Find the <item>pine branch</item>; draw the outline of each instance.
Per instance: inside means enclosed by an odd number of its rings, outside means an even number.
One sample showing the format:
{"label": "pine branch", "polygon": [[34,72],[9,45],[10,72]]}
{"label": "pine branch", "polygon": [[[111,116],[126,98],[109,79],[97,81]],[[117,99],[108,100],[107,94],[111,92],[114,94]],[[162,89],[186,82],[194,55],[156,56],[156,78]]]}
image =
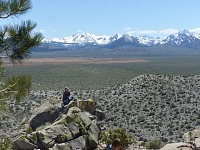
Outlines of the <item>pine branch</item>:
{"label": "pine branch", "polygon": [[0,18],[3,19],[10,18],[8,17],[14,16],[21,15],[25,13],[32,8],[31,1],[29,0],[1,0],[0,3]]}
{"label": "pine branch", "polygon": [[10,93],[15,92],[16,94],[16,91],[9,91],[10,89],[14,87],[17,83],[16,81],[16,83],[8,85],[7,87],[1,90],[0,89],[0,93],[6,93],[7,94],[8,92],[12,92]]}
{"label": "pine branch", "polygon": [[[0,27],[0,56],[4,55],[8,56],[13,63],[14,64],[18,62],[21,63],[23,59],[24,59],[29,56],[30,53],[32,48],[39,45],[42,41],[43,37],[41,33],[37,33],[33,34],[32,32],[35,27],[36,27],[36,23],[32,23],[29,19],[28,21],[24,21],[21,25],[12,25],[14,26],[9,25],[2,27]],[[17,77],[13,77],[9,79],[6,81],[2,79],[4,83],[0,86],[0,103],[2,103],[2,100],[7,100],[10,96],[19,100],[24,97],[25,97],[28,92],[29,92],[31,84],[31,77],[29,76],[21,76]],[[32,8],[31,1],[32,0],[0,0],[0,19],[5,19],[11,17],[16,17],[25,13]],[[1,64],[1,60],[0,63],[0,80],[3,76],[5,71],[2,69]]]}
{"label": "pine branch", "polygon": [[32,30],[36,27],[36,23],[32,23],[29,19],[28,21],[22,22],[21,25],[17,25],[11,26],[11,25],[5,28],[0,30],[0,53],[2,53],[5,51],[10,58],[11,60],[14,64],[17,62],[21,63],[21,61],[25,58],[29,56],[31,48],[39,45],[41,41],[43,38],[41,34],[42,33],[38,33],[32,34]]}

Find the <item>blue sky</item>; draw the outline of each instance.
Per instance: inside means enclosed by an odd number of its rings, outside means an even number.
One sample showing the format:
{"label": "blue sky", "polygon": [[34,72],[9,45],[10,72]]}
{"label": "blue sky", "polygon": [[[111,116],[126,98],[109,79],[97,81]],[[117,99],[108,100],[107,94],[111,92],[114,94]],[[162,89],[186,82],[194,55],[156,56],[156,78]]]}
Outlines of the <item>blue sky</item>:
{"label": "blue sky", "polygon": [[196,30],[200,31],[200,0],[56,0],[32,0],[33,8],[29,13],[22,17],[10,20],[1,20],[0,25],[8,23],[18,23],[21,19],[25,20],[30,19],[38,24],[38,25],[35,31],[41,31],[46,38],[63,37],[70,36],[74,34],[82,33],[92,33],[96,35],[106,35],[110,36],[119,33],[117,34],[131,33],[135,35],[165,36],[171,33],[177,32],[177,30],[181,30],[185,29],[192,30]]}

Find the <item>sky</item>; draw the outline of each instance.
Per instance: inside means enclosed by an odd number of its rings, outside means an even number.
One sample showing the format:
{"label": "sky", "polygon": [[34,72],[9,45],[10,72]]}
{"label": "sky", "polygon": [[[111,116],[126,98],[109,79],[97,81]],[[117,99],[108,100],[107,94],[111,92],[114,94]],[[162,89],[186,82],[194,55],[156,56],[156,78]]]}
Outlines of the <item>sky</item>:
{"label": "sky", "polygon": [[33,8],[26,14],[22,16],[15,18],[8,19],[4,19],[0,21],[0,25],[7,24],[15,24],[21,22],[21,20],[25,20],[29,19],[37,23],[36,32],[41,32],[46,39],[66,37],[75,34],[87,33],[91,33],[97,35],[106,35],[111,36],[115,34],[122,34],[127,33],[132,34],[136,36],[143,35],[147,35],[155,37],[158,36],[166,36],[170,34],[178,32],[180,30],[186,29],[192,31],[200,31],[200,0],[56,0],[32,0],[32,4]]}

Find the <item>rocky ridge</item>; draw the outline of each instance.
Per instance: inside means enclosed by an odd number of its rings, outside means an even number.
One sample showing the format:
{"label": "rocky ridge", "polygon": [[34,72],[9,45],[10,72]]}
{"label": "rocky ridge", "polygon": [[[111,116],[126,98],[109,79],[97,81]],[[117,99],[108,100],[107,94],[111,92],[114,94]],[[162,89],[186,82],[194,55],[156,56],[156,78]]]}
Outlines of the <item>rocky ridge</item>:
{"label": "rocky ridge", "polygon": [[[200,119],[199,109],[200,104],[199,100],[200,96],[200,76],[183,77],[183,76],[153,75],[142,75],[122,85],[118,85],[111,87],[99,90],[72,91],[72,94],[82,99],[86,99],[90,98],[94,99],[97,104],[97,109],[103,110],[107,118],[100,122],[101,128],[106,128],[104,129],[123,127],[127,128],[138,140],[147,141],[154,139],[160,139],[163,141],[168,142],[183,141],[182,135],[187,132],[200,128],[199,118]],[[13,109],[17,107],[19,108],[14,111],[13,115],[18,115],[18,120],[22,119],[24,115],[20,116],[20,111],[23,110],[21,114],[22,114],[27,110],[30,114],[38,111],[32,110],[40,105],[45,102],[47,106],[56,104],[60,105],[62,95],[62,91],[32,91],[26,101],[22,104],[14,105],[17,103],[10,104],[16,107],[11,108]],[[1,122],[1,129],[6,129],[0,132],[8,131],[20,125],[19,121],[7,118],[5,122]],[[25,107],[22,106],[28,106],[25,111]],[[11,122],[13,123],[6,123]]]}
{"label": "rocky ridge", "polygon": [[185,132],[200,128],[200,115],[199,111],[200,105],[200,76],[185,77],[181,76],[155,75],[142,75],[130,81],[123,85],[113,87],[104,91],[94,91],[93,94],[99,107],[106,112],[106,119],[102,121],[102,125],[106,128],[111,128],[124,127],[127,129],[140,140],[147,141],[154,139],[160,139],[165,142],[176,141],[183,141],[182,136]]}

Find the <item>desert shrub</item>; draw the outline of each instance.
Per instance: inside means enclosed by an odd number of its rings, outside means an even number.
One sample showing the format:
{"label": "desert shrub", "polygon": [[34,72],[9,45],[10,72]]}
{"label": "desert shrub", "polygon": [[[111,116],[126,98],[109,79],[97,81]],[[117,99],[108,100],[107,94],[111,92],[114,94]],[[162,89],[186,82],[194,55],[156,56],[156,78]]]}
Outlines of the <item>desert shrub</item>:
{"label": "desert shrub", "polygon": [[100,141],[103,142],[104,142],[108,145],[112,144],[112,141],[116,139],[120,139],[120,140],[122,143],[124,148],[128,147],[128,145],[133,143],[134,141],[134,139],[132,135],[128,133],[126,129],[124,128],[119,128],[117,129],[112,129],[105,131],[102,132],[101,135]]}
{"label": "desert shrub", "polygon": [[164,147],[165,144],[161,141],[159,140],[151,140],[153,141],[149,141],[146,145],[146,148],[149,149],[159,149],[163,147]]}
{"label": "desert shrub", "polygon": [[1,138],[0,136],[0,150],[7,150],[12,149],[12,141],[8,138]]}
{"label": "desert shrub", "polygon": [[34,131],[33,130],[31,127],[29,127],[24,131],[28,134],[30,133]]}
{"label": "desert shrub", "polygon": [[87,99],[88,103],[93,104],[94,103],[93,99]]}

